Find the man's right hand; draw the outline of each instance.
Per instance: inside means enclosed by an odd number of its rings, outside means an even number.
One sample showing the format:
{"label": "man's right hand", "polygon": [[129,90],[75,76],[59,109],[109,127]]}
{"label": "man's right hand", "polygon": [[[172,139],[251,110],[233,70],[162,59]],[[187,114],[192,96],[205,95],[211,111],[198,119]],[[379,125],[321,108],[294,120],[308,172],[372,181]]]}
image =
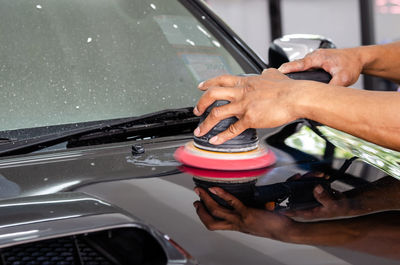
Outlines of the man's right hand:
{"label": "man's right hand", "polygon": [[355,83],[358,79],[363,69],[363,65],[357,48],[352,48],[348,49],[319,49],[307,55],[302,59],[286,63],[280,66],[279,71],[285,74],[287,73],[305,71],[312,69],[322,69],[331,74],[332,78],[329,84],[340,86],[349,86]]}

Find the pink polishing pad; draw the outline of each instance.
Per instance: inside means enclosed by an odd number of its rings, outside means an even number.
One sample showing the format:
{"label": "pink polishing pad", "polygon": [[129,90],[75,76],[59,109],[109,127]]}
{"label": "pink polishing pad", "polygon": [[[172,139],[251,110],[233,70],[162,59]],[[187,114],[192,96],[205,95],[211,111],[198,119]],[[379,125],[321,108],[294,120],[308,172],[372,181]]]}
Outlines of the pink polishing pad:
{"label": "pink polishing pad", "polygon": [[226,153],[203,150],[195,147],[192,141],[183,146],[179,147],[175,152],[174,156],[176,160],[182,163],[182,164],[198,168],[217,170],[237,171],[258,169],[267,167],[275,163],[276,158],[273,152],[264,148],[260,147],[254,150],[250,151],[235,153]]}

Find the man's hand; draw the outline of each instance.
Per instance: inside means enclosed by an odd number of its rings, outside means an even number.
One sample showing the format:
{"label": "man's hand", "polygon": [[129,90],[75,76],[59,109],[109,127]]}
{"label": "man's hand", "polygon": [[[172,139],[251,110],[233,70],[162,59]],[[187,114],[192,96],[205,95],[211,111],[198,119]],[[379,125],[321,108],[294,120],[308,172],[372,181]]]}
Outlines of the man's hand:
{"label": "man's hand", "polygon": [[197,213],[200,219],[209,230],[232,230],[259,236],[271,238],[285,241],[289,240],[290,235],[294,228],[296,223],[286,216],[274,213],[264,210],[255,209],[246,207],[243,203],[232,195],[220,188],[215,187],[209,189],[212,193],[225,200],[233,209],[233,210],[226,209],[218,204],[208,195],[206,191],[200,188],[195,188],[195,190],[203,202],[197,201],[194,204]]}
{"label": "man's hand", "polygon": [[355,83],[358,79],[363,69],[363,65],[359,55],[357,48],[352,48],[348,49],[319,49],[309,54],[302,59],[283,64],[279,69],[283,74],[294,72],[306,71],[312,69],[323,69],[331,74],[332,78],[329,84],[341,86],[349,86]]}
{"label": "man's hand", "polygon": [[340,217],[353,216],[357,215],[357,210],[359,209],[354,209],[355,205],[351,204],[354,202],[346,198],[342,193],[338,192],[331,193],[323,189],[322,185],[317,185],[314,189],[313,193],[315,198],[321,205],[311,209],[301,210],[289,210],[282,213],[287,216],[298,219],[307,220],[325,219],[334,218]]}
{"label": "man's hand", "polygon": [[231,102],[223,106],[213,108],[209,115],[205,120],[194,132],[195,136],[201,136],[205,134],[222,120],[234,116],[238,117],[238,121],[230,126],[227,130],[210,139],[210,143],[215,144],[221,144],[228,140],[233,138],[249,128],[269,128],[279,126],[299,118],[295,110],[297,88],[305,81],[292,80],[285,76],[275,69],[267,69],[259,76],[243,77],[228,75],[220,76],[209,80],[199,85],[199,89],[205,91],[194,110],[194,114],[198,116],[202,115],[207,108],[216,100],[228,100]]}

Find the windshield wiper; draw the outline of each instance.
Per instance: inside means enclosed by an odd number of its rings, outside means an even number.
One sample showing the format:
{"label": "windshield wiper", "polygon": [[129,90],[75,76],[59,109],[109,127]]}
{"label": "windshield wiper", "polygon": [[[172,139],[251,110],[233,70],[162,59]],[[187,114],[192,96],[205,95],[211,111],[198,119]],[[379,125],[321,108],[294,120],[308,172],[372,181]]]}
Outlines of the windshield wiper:
{"label": "windshield wiper", "polygon": [[[165,110],[140,116],[116,120],[107,122],[103,122],[99,124],[82,128],[70,130],[42,136],[15,141],[8,143],[0,144],[0,156],[6,156],[29,153],[62,143],[67,141],[71,143],[69,146],[78,146],[77,142],[98,138],[110,137],[114,135],[118,135],[131,134],[143,132],[149,133],[162,130],[165,126],[173,126],[178,127],[184,125],[187,127],[194,128],[200,119],[193,115],[193,107],[186,108],[174,109]],[[125,137],[125,140],[129,140],[130,138]]]}

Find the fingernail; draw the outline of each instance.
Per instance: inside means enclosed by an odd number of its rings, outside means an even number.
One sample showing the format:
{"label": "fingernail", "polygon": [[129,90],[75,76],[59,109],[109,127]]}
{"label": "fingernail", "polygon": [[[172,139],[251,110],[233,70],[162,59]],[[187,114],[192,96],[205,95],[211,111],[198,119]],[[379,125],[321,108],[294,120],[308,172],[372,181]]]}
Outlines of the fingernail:
{"label": "fingernail", "polygon": [[208,190],[212,193],[216,195],[218,195],[216,190],[214,189],[216,188],[209,188]]}
{"label": "fingernail", "polygon": [[201,135],[200,134],[200,130],[198,126],[194,131],[194,135],[197,136]]}
{"label": "fingernail", "polygon": [[198,88],[200,88],[204,85],[204,81],[202,82],[198,85]]}
{"label": "fingernail", "polygon": [[209,143],[214,144],[218,141],[218,136],[216,136],[212,137],[209,141]]}
{"label": "fingernail", "polygon": [[199,115],[199,111],[197,107],[197,106],[193,109],[193,113],[196,115]]}
{"label": "fingernail", "polygon": [[200,195],[200,193],[198,189],[196,188],[195,187],[194,191],[199,197]]}
{"label": "fingernail", "polygon": [[315,192],[318,194],[320,194],[324,191],[321,185],[319,185],[315,187]]}
{"label": "fingernail", "polygon": [[283,65],[282,65],[277,69],[281,72],[284,70],[285,66]]}

